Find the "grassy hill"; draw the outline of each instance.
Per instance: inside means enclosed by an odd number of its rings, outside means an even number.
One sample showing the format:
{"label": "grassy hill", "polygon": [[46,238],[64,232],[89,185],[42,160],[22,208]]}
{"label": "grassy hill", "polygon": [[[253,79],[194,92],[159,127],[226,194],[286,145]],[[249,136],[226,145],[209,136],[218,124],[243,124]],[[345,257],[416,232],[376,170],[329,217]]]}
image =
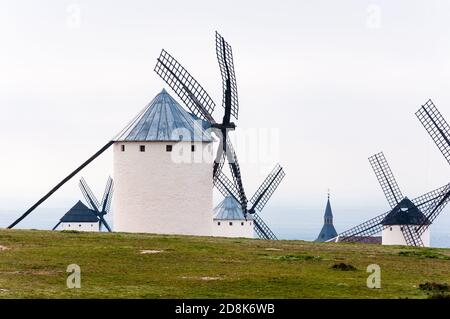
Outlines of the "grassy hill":
{"label": "grassy hill", "polygon": [[[450,249],[424,249],[353,244],[324,244],[299,241],[278,241],[272,242],[259,240],[115,233],[82,233],[12,230],[0,230],[0,298],[94,298],[310,298],[427,298],[430,293],[418,286],[427,282],[441,283],[450,282]],[[68,289],[66,285],[66,269],[69,264],[78,264],[81,268],[81,289]],[[378,264],[381,268],[381,289],[367,289],[366,284],[367,274],[366,267],[370,264]],[[356,270],[345,271],[331,268],[340,262],[353,266]],[[440,290],[448,290],[443,284]]]}

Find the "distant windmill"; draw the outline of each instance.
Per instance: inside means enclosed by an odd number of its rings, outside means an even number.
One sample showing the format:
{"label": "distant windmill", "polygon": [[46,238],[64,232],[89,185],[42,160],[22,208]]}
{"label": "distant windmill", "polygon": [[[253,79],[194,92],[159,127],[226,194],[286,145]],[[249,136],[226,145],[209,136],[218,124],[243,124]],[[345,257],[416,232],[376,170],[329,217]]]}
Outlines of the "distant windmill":
{"label": "distant windmill", "polygon": [[[247,212],[252,215],[254,232],[262,239],[273,240],[277,239],[276,235],[272,231],[258,214],[256,210],[261,212],[283,179],[285,175],[283,168],[278,163],[273,170],[269,174],[249,201],[253,204],[250,208],[245,207]],[[230,196],[237,202],[239,194],[233,183],[220,171],[215,181],[216,188],[224,195],[225,199]]]}
{"label": "distant windmill", "polygon": [[368,242],[368,237],[382,232],[382,238],[383,244],[402,244],[412,246],[422,246],[429,245],[429,226],[444,208],[449,201],[450,187],[450,183],[444,186],[411,200],[403,196],[392,173],[383,153],[379,153],[369,158],[369,160],[390,206],[391,210],[365,222],[342,233],[330,241]]}
{"label": "distant windmill", "polygon": [[[204,89],[179,62],[163,49],[156,63],[155,71],[173,90],[184,103],[191,113],[208,122],[215,132],[220,138],[220,144],[215,158],[213,170],[214,185],[218,188],[217,180],[218,176],[225,176],[222,172],[222,168],[226,157],[234,180],[228,184],[233,185],[232,192],[235,198],[240,204],[245,217],[247,213],[255,214],[255,208],[248,210],[247,206],[248,202],[243,185],[241,173],[237,157],[231,142],[228,137],[228,131],[236,129],[236,125],[231,121],[231,115],[237,120],[239,107],[236,81],[232,51],[231,47],[217,31],[216,33],[216,53],[222,77],[223,95],[222,105],[225,110],[224,115],[221,122],[216,121],[212,115],[215,107],[215,104],[209,95]],[[269,238],[274,237],[267,226],[265,237]],[[264,194],[259,201],[264,202]],[[261,229],[266,228],[261,224]],[[256,201],[256,197],[251,199]],[[257,215],[255,220],[259,220]]]}
{"label": "distant windmill", "polygon": [[90,209],[86,209],[87,207],[80,202],[71,209],[66,215],[61,218],[60,222],[54,226],[53,231],[61,224],[66,222],[77,222],[76,218],[80,218],[79,221],[81,223],[92,216],[96,216],[97,220],[95,221],[99,223],[99,231],[103,230],[102,229],[102,224],[106,228],[108,232],[112,231],[105,219],[104,216],[109,213],[113,194],[113,181],[111,177],[109,177],[107,182],[101,203],[97,199],[87,184],[83,177],[81,178],[79,184],[81,191],[87,202]]}

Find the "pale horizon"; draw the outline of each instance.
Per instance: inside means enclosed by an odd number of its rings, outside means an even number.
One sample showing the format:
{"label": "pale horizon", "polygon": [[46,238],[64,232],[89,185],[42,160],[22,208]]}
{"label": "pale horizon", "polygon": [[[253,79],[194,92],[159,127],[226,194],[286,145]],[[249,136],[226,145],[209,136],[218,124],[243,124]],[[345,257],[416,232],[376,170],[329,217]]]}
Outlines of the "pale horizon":
{"label": "pale horizon", "polygon": [[[268,1],[231,2],[225,8],[209,1],[193,1],[197,10],[193,11],[188,3],[140,1],[117,2],[103,1],[6,1],[0,3],[0,36],[4,41],[0,53],[0,127],[2,147],[0,171],[0,227],[5,227],[62,179],[114,136],[157,94],[164,88],[183,105],[153,70],[161,49],[167,49],[203,85],[215,101],[217,117],[221,116],[222,85],[215,54],[214,31],[219,31],[233,48],[240,106],[237,135],[253,130],[267,129],[279,132],[279,153],[268,161],[248,162],[240,159],[247,195],[251,196],[277,161],[285,168],[286,177],[262,214],[274,230],[289,232],[295,226],[300,234],[316,226],[319,234],[329,188],[337,231],[385,212],[390,208],[366,158],[383,150],[404,195],[413,198],[448,183],[448,164],[414,114],[430,97],[446,119],[450,122],[450,45],[447,40],[450,34],[449,3],[445,1],[321,1],[322,5],[288,0],[277,5]],[[65,186],[24,221],[24,225],[39,224],[40,213],[58,219],[81,197],[77,181],[83,175],[99,197],[112,170],[112,153],[108,151]],[[438,229],[448,230],[450,226],[448,206],[436,221]],[[283,220],[277,213],[281,211],[294,220]],[[221,198],[216,193],[214,205]]]}

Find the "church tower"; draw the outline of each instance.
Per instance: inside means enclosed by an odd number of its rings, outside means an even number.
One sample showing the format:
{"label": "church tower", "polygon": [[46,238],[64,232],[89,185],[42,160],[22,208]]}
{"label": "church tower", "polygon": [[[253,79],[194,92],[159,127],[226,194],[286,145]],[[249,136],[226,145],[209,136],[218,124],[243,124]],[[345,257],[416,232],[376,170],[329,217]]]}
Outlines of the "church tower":
{"label": "church tower", "polygon": [[323,242],[328,240],[337,236],[337,233],[334,227],[333,222],[333,216],[330,201],[330,195],[328,192],[328,198],[325,211],[324,218],[324,224],[316,240],[314,241],[319,242]]}

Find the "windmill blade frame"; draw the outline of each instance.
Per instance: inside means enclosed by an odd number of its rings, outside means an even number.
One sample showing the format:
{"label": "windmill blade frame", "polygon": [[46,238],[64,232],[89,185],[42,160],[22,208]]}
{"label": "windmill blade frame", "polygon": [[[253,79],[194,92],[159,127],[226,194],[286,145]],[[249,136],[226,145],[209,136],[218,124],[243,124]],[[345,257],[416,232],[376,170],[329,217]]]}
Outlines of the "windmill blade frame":
{"label": "windmill blade frame", "polygon": [[381,152],[369,157],[369,161],[373,169],[388,202],[393,209],[404,197],[397,183],[383,152]]}
{"label": "windmill blade frame", "polygon": [[80,179],[79,186],[80,188],[82,193],[91,209],[95,211],[98,215],[100,212],[100,205],[97,199],[90,188],[87,184],[83,177]]}
{"label": "windmill blade frame", "polygon": [[99,220],[99,228],[100,232],[103,224],[109,232],[113,232],[111,228],[104,218],[107,211],[103,209],[103,205],[107,205],[111,200],[112,196],[106,195],[107,193],[110,194],[113,186],[112,178],[109,177],[105,191],[102,201],[102,207],[100,207],[100,204],[90,188],[83,177],[81,177],[79,185],[82,193],[88,203],[91,207],[91,208],[96,214]]}
{"label": "windmill blade frame", "polygon": [[230,141],[227,139],[227,147],[226,152],[227,158],[230,168],[235,186],[239,193],[239,201],[242,207],[245,216],[247,212],[247,206],[248,202],[243,185],[241,172],[236,153]]}
{"label": "windmill blade frame", "polygon": [[276,236],[273,232],[258,214],[255,212],[256,213],[252,214],[253,217],[254,229],[259,238],[267,240],[277,240]]}
{"label": "windmill blade frame", "polygon": [[172,89],[194,115],[215,124],[212,114],[215,108],[215,103],[206,91],[184,67],[166,51],[163,49],[158,59],[154,70]]}
{"label": "windmill blade frame", "polygon": [[108,199],[106,204],[105,211],[106,213],[110,213],[111,205],[114,192],[114,182],[111,187],[110,195]]}
{"label": "windmill blade frame", "polygon": [[[439,195],[428,201],[428,204],[423,212],[423,219],[420,226],[404,225],[402,229],[402,232],[408,245],[413,246],[425,247],[421,238],[422,234],[424,233],[446,206],[450,200],[450,183],[445,186],[441,187]],[[436,190],[431,192],[436,193]]]}
{"label": "windmill blade frame", "polygon": [[422,212],[427,210],[429,206],[433,205],[434,200],[438,198],[443,193],[441,192],[445,191],[448,186],[448,184],[445,185],[440,187],[436,189],[426,193],[412,200],[412,201],[416,207],[420,208]]}
{"label": "windmill blade frame", "polygon": [[214,185],[221,193],[224,197],[228,196],[232,196],[238,203],[239,201],[239,193],[234,184],[222,171],[219,171],[217,177],[214,181]]}
{"label": "windmill blade frame", "polygon": [[343,232],[339,234],[334,238],[329,240],[337,239],[337,241],[348,242],[356,242],[361,241],[362,237],[367,237],[382,232],[382,227],[381,223],[384,218],[391,212],[389,211],[366,221]]}
{"label": "windmill blade frame", "polygon": [[437,217],[442,211],[446,206],[450,200],[450,183],[448,183],[442,190],[439,195],[439,196],[435,198],[427,208],[422,212],[425,217],[421,225],[418,227],[417,232],[420,236],[428,228],[429,224],[432,224]]}
{"label": "windmill blade frame", "polygon": [[218,176],[222,170],[225,162],[225,152],[219,150],[223,148],[221,147],[223,146],[219,145],[218,151],[216,155],[216,157],[214,161],[213,170],[213,178],[214,182],[215,180]]}
{"label": "windmill blade frame", "polygon": [[229,115],[231,115],[236,119],[238,119],[238,115],[239,107],[238,100],[237,85],[234,67],[233,56],[231,47],[220,34],[216,30],[216,54],[222,78],[223,94],[222,106],[226,110],[226,114],[229,122]]}
{"label": "windmill blade frame", "polygon": [[432,139],[439,149],[446,160],[450,165],[450,126],[439,111],[434,104],[430,98],[415,114]]}
{"label": "windmill blade frame", "polygon": [[[106,228],[109,231],[107,232],[112,232],[112,230],[108,223],[106,221],[103,216],[99,216],[100,226],[103,224]],[[101,228],[100,229],[101,231]]]}
{"label": "windmill blade frame", "polygon": [[278,187],[285,176],[285,173],[282,167],[278,164],[272,170],[266,178],[252,197],[250,201],[253,205],[249,212],[254,211],[255,208],[261,212],[275,191]]}
{"label": "windmill blade frame", "polygon": [[111,177],[109,177],[107,183],[105,187],[105,190],[102,199],[101,204],[102,212],[106,213],[104,214],[108,213],[110,208],[113,190],[113,181]]}
{"label": "windmill blade frame", "polygon": [[408,246],[424,247],[424,244],[420,236],[417,232],[416,226],[412,225],[403,225],[401,229],[404,239]]}

